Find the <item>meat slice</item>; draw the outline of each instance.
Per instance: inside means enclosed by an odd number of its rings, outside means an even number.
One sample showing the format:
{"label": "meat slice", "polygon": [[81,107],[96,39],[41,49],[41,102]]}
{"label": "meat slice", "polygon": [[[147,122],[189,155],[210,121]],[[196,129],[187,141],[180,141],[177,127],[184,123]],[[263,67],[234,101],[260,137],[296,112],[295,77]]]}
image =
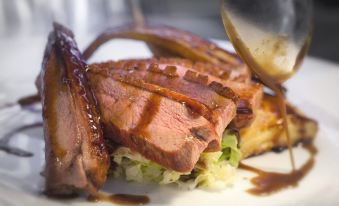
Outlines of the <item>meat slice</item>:
{"label": "meat slice", "polygon": [[263,85],[258,83],[253,83],[245,84],[237,82],[231,81],[226,81],[222,83],[224,84],[222,85],[227,86],[233,90],[240,97],[239,100],[237,107],[237,113],[236,117],[232,122],[233,126],[238,127],[236,128],[241,128],[249,126],[254,120],[261,105],[263,97]]}
{"label": "meat slice", "polygon": [[[141,60],[139,61],[121,61],[116,63],[111,61],[106,63],[91,65],[90,71],[93,73],[103,73],[117,79],[122,78],[131,78],[145,81],[145,82],[159,86],[184,95],[205,105],[211,112],[211,116],[204,115],[204,117],[210,121],[215,127],[215,129],[219,137],[221,137],[226,127],[231,121],[234,118],[236,110],[236,103],[238,98],[230,88],[222,88],[224,92],[217,93],[214,89],[207,84],[208,76],[191,76],[189,80],[184,77],[179,77],[177,70],[177,65],[167,64],[158,64],[159,62],[155,60],[148,64],[147,61]],[[210,142],[207,151],[220,151],[220,138],[215,141]],[[193,72],[187,70],[188,75]]]}
{"label": "meat slice", "polygon": [[[225,98],[234,99],[234,93],[240,98],[237,105],[237,114],[232,123],[236,127],[241,128],[247,126],[252,122],[261,103],[263,92],[263,85],[256,83],[246,83],[226,80],[214,75],[219,69],[207,63],[197,63],[193,64],[190,60],[169,58],[171,59],[160,58],[162,59],[127,60],[123,60],[116,62],[111,61],[103,63],[96,64],[98,70],[107,70],[108,73],[118,75],[122,75],[121,71],[124,70],[126,75],[133,76],[138,79],[142,79],[151,83],[166,87],[189,96],[201,102],[213,110],[216,106],[221,107],[226,104]],[[228,123],[230,115],[222,115],[223,121]],[[215,72],[210,75],[211,69],[205,69],[201,69],[205,64],[207,68],[211,68],[213,67]],[[223,99],[222,97],[229,87],[233,92],[226,92],[227,94]],[[221,95],[217,98],[215,91]],[[212,82],[214,82],[213,87],[210,87]],[[205,88],[208,84],[210,88]]]}
{"label": "meat slice", "polygon": [[132,77],[112,75],[108,73],[99,71],[92,66],[89,70],[89,77],[92,88],[95,92],[102,115],[102,120],[108,132],[108,136],[112,137],[114,141],[130,148],[138,152],[147,158],[169,169],[181,172],[190,172],[198,160],[201,154],[208,146],[210,142],[216,141],[220,141],[220,137],[216,132],[215,127],[208,119],[213,113],[209,108],[197,101],[186,96],[166,88],[151,84],[139,79],[135,79]]}
{"label": "meat slice", "polygon": [[239,98],[237,106],[237,114],[232,123],[234,127],[241,128],[246,127],[250,125],[254,119],[257,112],[261,104],[263,95],[263,85],[259,83],[254,83],[250,81],[250,74],[238,76],[239,67],[242,65],[237,65],[229,66],[228,70],[233,72],[229,72],[225,69],[225,65],[215,65],[207,63],[199,62],[192,64],[189,60],[173,59],[169,59],[161,58],[159,61],[159,67],[163,68],[169,65],[177,65],[177,71],[180,76],[185,76],[188,68],[191,68],[195,71],[197,71],[196,76],[202,76],[207,75],[208,79],[207,84],[214,82],[221,84],[217,87],[226,87],[232,89]]}
{"label": "meat slice", "polygon": [[55,23],[54,30],[50,33],[45,53],[41,72],[37,80],[42,101],[43,110],[45,146],[45,155],[46,165],[45,169],[46,185],[46,191],[48,195],[58,196],[71,195],[80,192],[92,193],[102,186],[106,179],[107,171],[109,167],[109,158],[104,143],[102,130],[99,121],[99,117],[97,112],[94,98],[91,90],[87,84],[87,79],[85,71],[87,66],[82,59],[81,55],[73,38],[72,32],[60,25]]}

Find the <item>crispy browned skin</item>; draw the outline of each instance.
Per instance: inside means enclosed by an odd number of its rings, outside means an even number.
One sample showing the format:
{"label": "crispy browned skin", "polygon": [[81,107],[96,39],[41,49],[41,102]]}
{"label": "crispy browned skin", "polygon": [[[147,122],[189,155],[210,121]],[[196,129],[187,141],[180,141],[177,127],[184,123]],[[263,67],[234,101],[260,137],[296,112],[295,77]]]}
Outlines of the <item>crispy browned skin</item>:
{"label": "crispy browned skin", "polygon": [[46,184],[46,190],[47,194],[55,196],[71,195],[80,192],[92,193],[102,186],[106,179],[107,172],[109,165],[109,158],[105,147],[101,128],[94,98],[92,92],[87,83],[86,70],[87,66],[82,59],[81,55],[73,38],[72,32],[58,24],[54,24],[54,30],[50,33],[39,78],[37,82],[42,100],[43,110],[46,166],[45,170]]}
{"label": "crispy browned skin", "polygon": [[[218,76],[222,77],[222,76],[226,77],[230,80],[234,80],[242,82],[249,82],[251,77],[250,71],[246,65],[241,62],[238,56],[221,48],[214,43],[204,39],[194,34],[171,27],[162,25],[145,25],[141,27],[136,27],[132,25],[125,26],[109,29],[104,32],[95,39],[87,48],[84,52],[85,59],[87,59],[103,44],[111,39],[122,38],[141,40],[144,41],[153,48],[153,52],[156,57],[181,57],[189,59],[195,62],[207,62],[218,66]],[[208,67],[203,67],[201,68],[205,69]]]}

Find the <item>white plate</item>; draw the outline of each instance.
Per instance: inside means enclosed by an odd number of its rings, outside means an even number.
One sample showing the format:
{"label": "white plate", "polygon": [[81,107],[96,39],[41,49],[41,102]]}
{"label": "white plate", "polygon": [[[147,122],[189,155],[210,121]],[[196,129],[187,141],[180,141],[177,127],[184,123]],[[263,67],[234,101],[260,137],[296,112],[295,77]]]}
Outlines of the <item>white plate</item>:
{"label": "white plate", "polygon": [[[115,180],[110,180],[105,186],[104,190],[111,193],[144,194],[148,195],[151,200],[150,205],[243,205],[339,205],[339,160],[339,96],[336,90],[339,79],[339,66],[334,64],[311,58],[307,58],[302,69],[287,85],[289,91],[288,95],[289,99],[307,114],[319,121],[320,130],[315,143],[319,151],[314,168],[300,183],[298,187],[287,189],[273,195],[262,197],[253,196],[244,191],[252,186],[248,180],[254,174],[239,170],[237,178],[233,185],[229,188],[219,192],[206,191],[200,190],[184,191],[168,186],[144,185]],[[12,144],[24,149],[34,152],[34,156],[30,158],[19,158],[0,151],[0,205],[24,205],[28,206],[35,205],[111,205],[107,203],[90,203],[82,199],[62,201],[49,199],[41,194],[43,187],[43,179],[40,174],[43,167],[43,152],[42,129],[36,129],[28,132],[21,132],[13,139]],[[39,70],[46,37],[37,37],[29,39],[15,40],[6,39],[0,40],[0,54],[1,58],[0,65],[0,105],[5,102],[12,101],[23,95],[31,94],[35,91],[34,84],[34,79]],[[150,54],[143,43],[133,41],[119,40],[104,46],[94,57],[91,61],[126,58],[131,57],[148,57]],[[269,170],[288,171],[290,167],[287,152],[279,154],[270,153],[246,160],[247,163]],[[23,113],[13,115],[19,108],[11,108],[13,109],[0,112],[0,132],[1,136],[7,131],[14,127],[39,119],[39,115]],[[308,153],[297,147],[295,151],[297,165],[301,165],[308,158]],[[87,45],[89,39],[80,42],[81,48]],[[218,42],[224,46],[229,47],[226,42]]]}

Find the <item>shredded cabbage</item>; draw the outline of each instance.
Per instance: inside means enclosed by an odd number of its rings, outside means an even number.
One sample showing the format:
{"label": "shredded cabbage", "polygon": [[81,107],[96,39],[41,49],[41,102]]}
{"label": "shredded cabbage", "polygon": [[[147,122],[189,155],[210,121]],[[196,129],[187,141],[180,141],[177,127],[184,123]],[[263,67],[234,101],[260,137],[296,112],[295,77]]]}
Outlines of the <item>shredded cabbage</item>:
{"label": "shredded cabbage", "polygon": [[114,171],[114,176],[119,177],[125,177],[127,181],[146,182],[156,182],[160,184],[168,184],[177,181],[182,173],[177,172],[168,170],[153,162],[143,157],[143,156],[136,152],[131,151],[128,147],[119,147],[113,154],[113,161],[118,165]]}
{"label": "shredded cabbage", "polygon": [[232,132],[228,130],[226,130],[223,135],[223,137],[221,143],[222,153],[223,153],[220,158],[221,162],[223,160],[228,160],[228,161],[232,166],[237,167],[238,167],[239,162],[241,159],[241,153],[238,147],[238,143],[237,136]]}
{"label": "shredded cabbage", "polygon": [[237,147],[237,136],[226,130],[223,135],[222,144],[222,150],[219,152],[210,152],[201,154],[199,162],[190,174],[181,173],[164,168],[156,163],[145,158],[137,152],[133,152],[128,148],[124,147],[120,147],[112,153],[113,160],[117,166],[114,171],[114,176],[119,177],[123,177],[127,180],[145,183],[146,182],[154,182],[160,184],[165,184],[176,183],[180,188],[189,189],[193,189],[197,187],[209,189],[222,189],[228,186],[233,180],[235,175],[235,171],[241,156],[240,150]]}

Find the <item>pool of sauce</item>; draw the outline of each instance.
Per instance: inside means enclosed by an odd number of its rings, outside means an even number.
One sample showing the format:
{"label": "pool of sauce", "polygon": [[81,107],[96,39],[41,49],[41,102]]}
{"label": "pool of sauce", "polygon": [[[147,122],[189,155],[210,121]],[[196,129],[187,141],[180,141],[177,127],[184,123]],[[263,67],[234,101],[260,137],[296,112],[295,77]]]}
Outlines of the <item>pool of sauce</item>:
{"label": "pool of sauce", "polygon": [[141,195],[121,194],[112,194],[110,195],[101,193],[97,193],[97,194],[89,196],[88,199],[89,201],[94,202],[108,202],[120,205],[140,205],[147,204],[150,202],[150,198],[147,196]]}
{"label": "pool of sauce", "polygon": [[241,163],[240,162],[239,168],[242,169],[253,172],[257,174],[251,181],[254,187],[246,191],[251,194],[256,195],[268,195],[290,187],[296,187],[300,181],[306,176],[313,167],[315,162],[314,156],[317,154],[317,148],[312,144],[304,144],[303,147],[309,151],[310,155],[309,159],[298,169],[295,169],[288,173],[269,172]]}
{"label": "pool of sauce", "polygon": [[19,105],[22,107],[30,106],[41,101],[41,99],[39,95],[37,94],[32,94],[34,95],[25,96],[17,100],[16,102],[12,103],[7,103],[3,105],[0,106],[0,110],[3,109],[9,108],[14,106]]}
{"label": "pool of sauce", "polygon": [[21,106],[27,106],[31,105],[35,103],[37,103],[41,101],[40,95],[38,94],[33,94],[35,95],[26,96],[21,98],[16,102]]}

